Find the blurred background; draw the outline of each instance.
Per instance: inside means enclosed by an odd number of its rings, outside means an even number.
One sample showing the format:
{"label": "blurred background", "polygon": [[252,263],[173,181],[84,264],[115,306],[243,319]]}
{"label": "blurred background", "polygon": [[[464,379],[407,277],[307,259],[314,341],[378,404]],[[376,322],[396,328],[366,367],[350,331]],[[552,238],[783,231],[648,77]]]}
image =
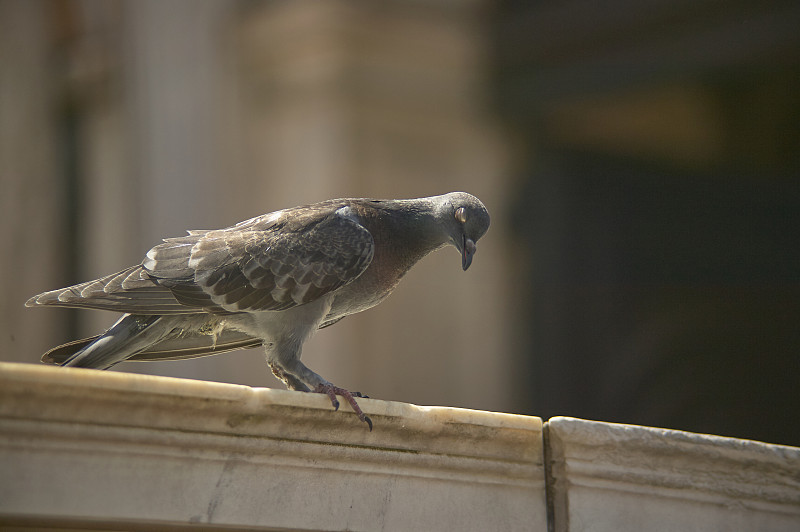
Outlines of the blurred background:
{"label": "blurred background", "polygon": [[[388,400],[650,425],[800,445],[800,6],[796,1],[632,0],[579,1],[393,0],[136,0],[0,0],[0,276],[5,294],[0,303],[0,360],[33,363],[51,346],[102,331],[116,316],[96,311],[22,308],[33,294],[115,272],[136,263],[163,237],[225,226],[276,209],[337,197],[418,197],[465,189],[481,198],[493,216],[470,271],[461,272],[459,254],[448,247],[416,265],[387,302],[319,333],[305,348],[303,361],[340,386]],[[121,364],[119,370],[279,388],[258,350],[251,350],[191,361]]]}

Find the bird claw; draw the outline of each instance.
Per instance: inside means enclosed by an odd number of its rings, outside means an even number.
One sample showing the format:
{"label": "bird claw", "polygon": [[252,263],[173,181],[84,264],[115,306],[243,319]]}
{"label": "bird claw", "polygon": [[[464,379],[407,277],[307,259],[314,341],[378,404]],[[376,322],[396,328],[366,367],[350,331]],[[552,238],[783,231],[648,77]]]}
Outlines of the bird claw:
{"label": "bird claw", "polygon": [[326,384],[321,384],[316,387],[314,393],[321,393],[327,395],[331,401],[332,405],[337,412],[340,404],[336,397],[338,395],[344,397],[357,415],[360,421],[367,423],[370,431],[373,429],[373,424],[371,419],[365,415],[360,407],[356,402],[355,397],[364,398],[368,397],[358,392],[352,393],[345,389],[337,387],[330,383]]}

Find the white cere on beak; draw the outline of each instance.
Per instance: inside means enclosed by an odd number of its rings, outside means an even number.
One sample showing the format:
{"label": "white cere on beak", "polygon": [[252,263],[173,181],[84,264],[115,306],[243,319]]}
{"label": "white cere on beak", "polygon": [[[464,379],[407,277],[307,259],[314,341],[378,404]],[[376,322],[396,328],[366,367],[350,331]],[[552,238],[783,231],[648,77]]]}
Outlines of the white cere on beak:
{"label": "white cere on beak", "polygon": [[466,212],[464,207],[459,207],[455,212],[455,217],[458,222],[462,223],[462,224],[466,222],[467,217],[466,216]]}

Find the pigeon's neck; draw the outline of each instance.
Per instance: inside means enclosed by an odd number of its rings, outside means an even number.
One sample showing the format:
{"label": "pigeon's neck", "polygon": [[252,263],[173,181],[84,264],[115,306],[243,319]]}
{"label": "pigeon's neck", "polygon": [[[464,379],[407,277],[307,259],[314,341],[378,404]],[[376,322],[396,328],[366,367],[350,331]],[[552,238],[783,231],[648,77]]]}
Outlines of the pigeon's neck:
{"label": "pigeon's neck", "polygon": [[426,253],[434,250],[446,244],[449,237],[439,220],[440,214],[437,210],[437,205],[423,199],[413,199],[411,200],[400,200],[393,202],[389,210],[396,234],[404,234],[410,241],[418,243],[419,249],[427,249]]}
{"label": "pigeon's neck", "polygon": [[397,200],[384,203],[374,210],[374,214],[376,223],[368,228],[377,239],[376,259],[384,255],[392,258],[390,263],[394,265],[396,275],[401,276],[417,262],[429,253],[447,244],[449,238],[438,219],[438,214],[434,206],[429,201],[416,199],[412,200]]}

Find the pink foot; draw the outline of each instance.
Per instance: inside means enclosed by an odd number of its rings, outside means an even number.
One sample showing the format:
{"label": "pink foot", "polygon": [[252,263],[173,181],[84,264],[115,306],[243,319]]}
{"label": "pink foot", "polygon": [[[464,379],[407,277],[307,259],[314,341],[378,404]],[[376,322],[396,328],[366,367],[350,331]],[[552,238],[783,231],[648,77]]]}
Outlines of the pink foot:
{"label": "pink foot", "polygon": [[[373,425],[371,419],[365,415],[355,400],[354,394],[345,389],[337,387],[329,383],[327,384],[321,384],[316,387],[314,391],[316,393],[326,394],[330,399],[335,410],[338,410],[340,404],[335,395],[339,395],[345,398],[349,403],[361,421],[367,423],[370,431],[372,431]],[[361,396],[361,394],[356,395]]]}

